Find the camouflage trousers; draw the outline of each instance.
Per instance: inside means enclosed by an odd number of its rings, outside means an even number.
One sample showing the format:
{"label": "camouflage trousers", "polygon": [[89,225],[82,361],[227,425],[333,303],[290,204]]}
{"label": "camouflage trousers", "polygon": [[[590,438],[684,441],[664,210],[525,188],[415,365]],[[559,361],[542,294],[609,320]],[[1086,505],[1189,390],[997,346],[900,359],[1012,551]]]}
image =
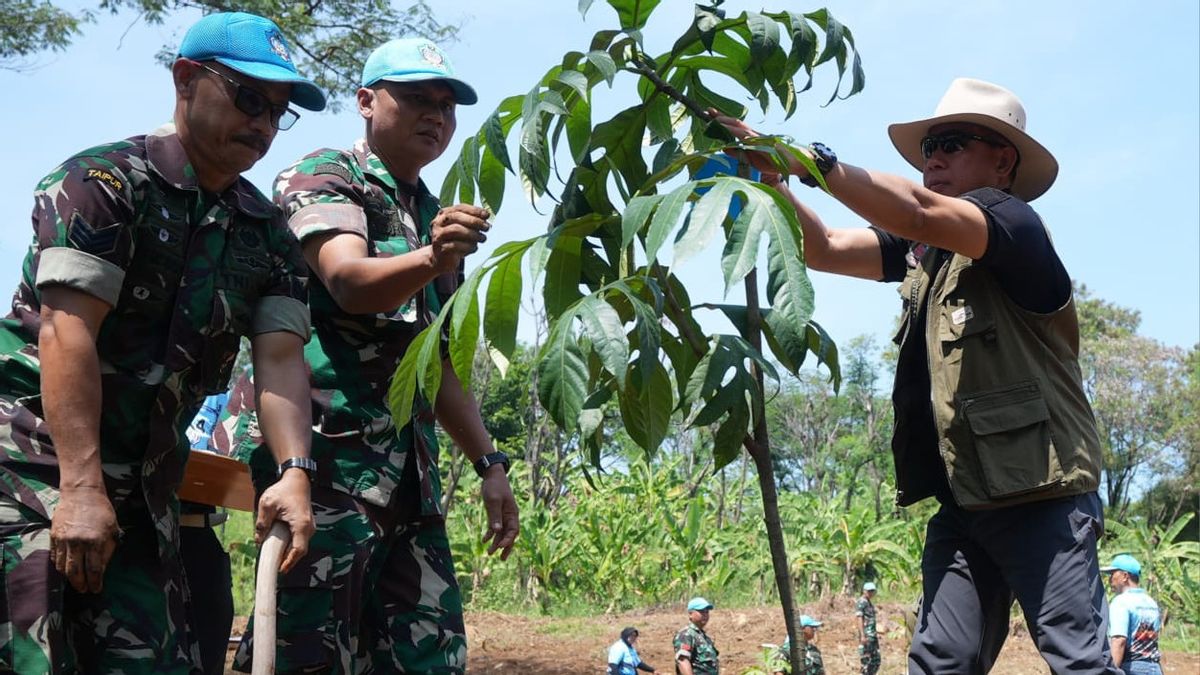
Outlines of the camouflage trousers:
{"label": "camouflage trousers", "polygon": [[[443,518],[411,519],[396,510],[372,506],[336,490],[313,486],[312,499],[316,530],[306,557],[279,579],[278,600],[276,673],[426,673],[434,675],[456,675],[466,672],[466,642],[462,606]],[[245,673],[250,671],[253,640],[252,623],[236,654],[234,668]]]}
{"label": "camouflage trousers", "polygon": [[881,666],[881,660],[880,649],[878,639],[873,637],[868,639],[867,645],[859,645],[859,652],[862,675],[875,675],[879,670]]}
{"label": "camouflage trousers", "polygon": [[0,582],[4,594],[0,599],[0,673],[13,672],[23,675],[46,673],[127,674],[198,674],[185,627],[172,625],[168,618],[167,587],[182,580],[165,578],[159,563],[156,533],[147,515],[145,523],[122,524],[124,535],[106,570],[101,593],[78,593],[54,568],[49,554],[50,521],[6,495],[0,495]]}

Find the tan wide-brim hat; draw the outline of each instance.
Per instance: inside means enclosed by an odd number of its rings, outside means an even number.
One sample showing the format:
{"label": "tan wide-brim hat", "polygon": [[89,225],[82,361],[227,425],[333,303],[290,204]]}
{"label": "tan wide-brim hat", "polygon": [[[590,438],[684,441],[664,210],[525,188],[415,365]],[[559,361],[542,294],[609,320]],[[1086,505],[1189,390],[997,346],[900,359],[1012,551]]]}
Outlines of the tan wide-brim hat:
{"label": "tan wide-brim hat", "polygon": [[920,148],[921,141],[933,126],[953,122],[969,122],[988,128],[1003,136],[1017,149],[1020,158],[1011,190],[1012,194],[1025,201],[1032,201],[1049,189],[1057,177],[1058,163],[1049,151],[1025,132],[1026,122],[1025,110],[1019,99],[1011,92],[992,83],[968,78],[960,78],[954,80],[937,106],[933,117],[912,122],[889,125],[888,132],[895,147],[904,158],[919,171],[923,171],[925,161]]}

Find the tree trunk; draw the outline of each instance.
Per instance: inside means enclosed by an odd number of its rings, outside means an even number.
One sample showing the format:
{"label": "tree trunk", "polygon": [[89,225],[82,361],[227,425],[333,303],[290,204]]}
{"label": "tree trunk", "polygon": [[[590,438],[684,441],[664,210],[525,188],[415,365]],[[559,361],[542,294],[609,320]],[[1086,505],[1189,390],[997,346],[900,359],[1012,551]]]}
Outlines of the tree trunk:
{"label": "tree trunk", "polygon": [[[791,672],[799,673],[803,664],[797,630],[793,593],[785,542],[779,515],[778,496],[771,457],[769,437],[762,397],[765,391],[763,374],[756,364],[751,366],[761,396],[755,400],[752,418],[754,422],[753,436],[744,439],[744,445],[755,462],[762,497],[764,516],[776,585],[779,593],[790,649]],[[762,349],[761,318],[758,301],[757,272],[752,270],[745,279],[747,311],[747,340],[761,353]]]}

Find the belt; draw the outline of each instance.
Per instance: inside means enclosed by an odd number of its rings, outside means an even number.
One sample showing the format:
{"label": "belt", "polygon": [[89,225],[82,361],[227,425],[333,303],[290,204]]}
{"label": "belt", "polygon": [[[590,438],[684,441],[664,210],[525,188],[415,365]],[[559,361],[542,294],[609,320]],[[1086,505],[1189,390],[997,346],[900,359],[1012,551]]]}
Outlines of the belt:
{"label": "belt", "polygon": [[180,514],[179,523],[181,527],[214,527],[222,524],[228,519],[228,512],[216,512],[212,513]]}

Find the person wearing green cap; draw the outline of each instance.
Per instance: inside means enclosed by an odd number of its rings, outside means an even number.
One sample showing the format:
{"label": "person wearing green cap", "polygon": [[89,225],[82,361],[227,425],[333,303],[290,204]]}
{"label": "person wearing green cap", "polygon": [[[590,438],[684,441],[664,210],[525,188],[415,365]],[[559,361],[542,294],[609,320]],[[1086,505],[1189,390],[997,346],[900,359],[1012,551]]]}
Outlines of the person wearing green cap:
{"label": "person wearing green cap", "polygon": [[694,597],[687,604],[689,624],[679,631],[673,639],[673,647],[675,651],[675,675],[719,675],[719,653],[712,639],[704,630],[708,623],[713,605],[703,597]]}
{"label": "person wearing green cap", "polygon": [[[391,377],[418,333],[430,324],[462,279],[464,261],[487,237],[490,213],[468,203],[442,207],[421,179],[421,171],[448,148],[456,128],[456,106],[477,102],[475,91],[457,76],[446,53],[426,39],[400,39],[381,45],[367,58],[357,96],[358,111],[365,121],[365,137],[349,149],[318,149],[280,173],[274,193],[300,243],[313,276],[309,293],[314,335],[305,349],[314,418],[312,446],[318,472],[312,495],[317,527],[309,555],[279,582],[276,671],[464,673],[467,655],[463,610],[447,536],[438,465],[437,419],[476,470],[487,515],[489,551],[508,557],[519,530],[518,510],[507,478],[508,458],[493,447],[473,396],[463,388],[448,359],[442,363],[440,389],[435,401],[416,400],[410,420],[393,421],[387,402]],[[254,390],[249,375],[234,385],[236,453],[249,461],[256,484],[272,478],[265,444],[254,433],[252,399],[240,393]],[[252,625],[234,658],[237,670],[251,669],[254,634]]]}
{"label": "person wearing green cap", "polygon": [[280,30],[267,19],[243,13],[218,13],[203,18],[188,31],[170,71],[175,94],[174,122],[147,134],[81,151],[56,168],[37,185],[33,218],[34,235],[11,311],[0,323],[0,576],[9,602],[1,619],[0,669],[24,673],[198,673],[196,642],[186,620],[187,587],[180,560],[177,491],[189,453],[185,429],[207,395],[226,389],[242,337],[249,337],[259,366],[264,432],[270,440],[283,477],[259,498],[257,529],[261,534],[277,519],[291,527],[293,543],[282,564],[289,569],[305,551],[313,527],[307,474],[309,418],[301,348],[309,333],[304,260],[280,213],[241,175],[265,155],[277,132],[297,120],[292,104],[317,111],[325,105],[322,91],[297,73]]}
{"label": "person wearing green cap", "polygon": [[1115,595],[1110,604],[1108,633],[1114,664],[1128,675],[1161,675],[1161,652],[1159,646],[1159,636],[1162,620],[1159,605],[1139,586],[1142,568],[1138,560],[1129,554],[1118,554],[1108,566],[1100,568],[1100,572],[1109,575],[1109,583]]}
{"label": "person wearing green cap", "polygon": [[[808,615],[801,615],[797,622],[801,630],[800,636],[803,642],[804,665],[799,675],[825,675],[822,657],[819,649],[815,643],[817,629],[823,623]],[[791,674],[790,657],[790,638],[786,638],[776,656],[777,665],[774,671],[774,675],[787,675]]]}
{"label": "person wearing green cap", "polygon": [[874,582],[868,581],[863,584],[862,595],[856,600],[855,615],[858,619],[859,652],[862,675],[875,675],[881,667],[881,660],[876,623],[876,611],[872,601],[877,589]]}

